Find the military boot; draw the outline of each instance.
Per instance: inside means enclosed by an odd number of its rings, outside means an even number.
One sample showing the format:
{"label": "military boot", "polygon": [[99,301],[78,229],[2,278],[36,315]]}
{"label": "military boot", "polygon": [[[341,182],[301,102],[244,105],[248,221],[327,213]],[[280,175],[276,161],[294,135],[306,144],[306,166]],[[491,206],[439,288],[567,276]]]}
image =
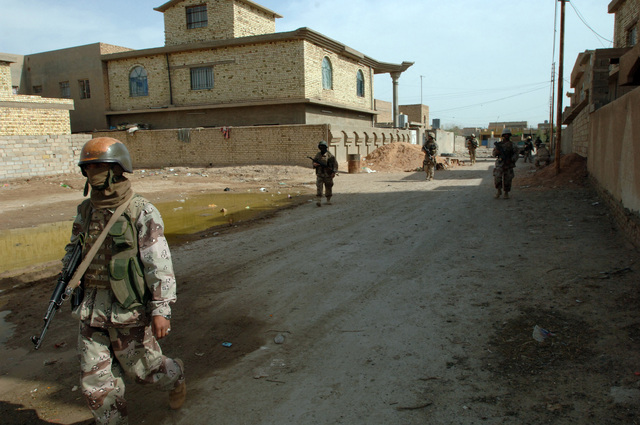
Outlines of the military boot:
{"label": "military boot", "polygon": [[[171,410],[176,410],[181,408],[185,401],[186,397],[186,380],[183,376],[182,382],[169,393],[169,402]],[[175,359],[176,363],[178,363],[184,376],[184,367],[183,362],[179,359]]]}
{"label": "military boot", "polygon": [[502,190],[501,189],[497,189],[497,193],[496,191],[495,197],[496,199],[500,198],[502,194]]}

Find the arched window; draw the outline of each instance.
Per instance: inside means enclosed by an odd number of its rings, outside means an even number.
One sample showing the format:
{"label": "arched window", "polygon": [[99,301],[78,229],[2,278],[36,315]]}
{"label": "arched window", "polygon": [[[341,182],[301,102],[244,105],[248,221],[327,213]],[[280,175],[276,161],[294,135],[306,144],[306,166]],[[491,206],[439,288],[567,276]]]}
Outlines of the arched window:
{"label": "arched window", "polygon": [[323,89],[329,90],[333,89],[332,74],[332,68],[331,63],[328,57],[324,57],[322,63],[322,81]]}
{"label": "arched window", "polygon": [[358,70],[357,75],[357,96],[360,97],[364,97],[365,95],[365,84],[364,75],[362,71],[363,70]]}
{"label": "arched window", "polygon": [[141,66],[137,66],[131,70],[129,77],[130,95],[131,97],[148,96],[147,71]]}

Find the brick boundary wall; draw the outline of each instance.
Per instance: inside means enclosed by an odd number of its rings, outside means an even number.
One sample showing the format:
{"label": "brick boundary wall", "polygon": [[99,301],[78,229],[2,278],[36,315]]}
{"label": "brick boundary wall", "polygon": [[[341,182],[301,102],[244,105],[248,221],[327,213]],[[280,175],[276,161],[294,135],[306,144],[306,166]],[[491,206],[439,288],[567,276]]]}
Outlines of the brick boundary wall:
{"label": "brick boundary wall", "polygon": [[242,165],[310,165],[310,160],[306,157],[316,155],[318,141],[324,140],[328,142],[330,149],[340,163],[347,161],[350,154],[366,155],[380,146],[394,142],[406,142],[410,140],[411,132],[406,130],[370,128],[333,128],[327,124],[310,125],[257,126],[245,127],[197,128],[125,131],[94,132],[93,137],[111,137],[121,141],[128,147],[135,168],[160,168],[170,166],[200,167]]}
{"label": "brick boundary wall", "polygon": [[81,148],[93,136],[85,134],[77,135],[50,135],[28,136],[0,136],[0,180],[6,180],[73,173],[78,171],[77,164]]}
{"label": "brick boundary wall", "polygon": [[612,216],[614,221],[623,233],[625,238],[637,248],[640,248],[640,215],[624,207],[621,201],[615,199],[610,192],[605,189],[594,177],[590,175],[588,180],[597,193],[607,206]]}
{"label": "brick boundary wall", "polygon": [[291,165],[310,166],[310,160],[306,157],[316,155],[318,141],[326,140],[340,163],[346,162],[350,154],[365,156],[379,147],[394,142],[407,142],[411,140],[411,131],[394,129],[364,128],[340,128],[325,124],[313,125],[265,126],[239,127],[167,129],[163,130],[110,131],[88,134],[32,136],[0,136],[0,180],[7,180],[78,172],[77,164],[82,147],[88,140],[98,137],[111,137],[122,141],[129,149],[135,169],[168,167],[172,166],[195,167],[246,165]]}

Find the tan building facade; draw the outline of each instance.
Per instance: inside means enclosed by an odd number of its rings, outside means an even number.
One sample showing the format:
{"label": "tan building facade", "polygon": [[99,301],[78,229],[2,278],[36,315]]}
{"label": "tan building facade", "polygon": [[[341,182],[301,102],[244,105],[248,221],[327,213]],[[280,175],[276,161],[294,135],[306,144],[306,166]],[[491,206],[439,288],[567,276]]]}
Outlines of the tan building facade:
{"label": "tan building facade", "polygon": [[[39,96],[15,95],[12,80],[11,66],[15,58],[11,56],[0,54],[0,136],[26,135],[30,136],[55,134],[53,135],[70,134],[70,126],[69,113],[74,107],[73,100],[69,99],[44,98]],[[7,151],[3,151],[3,159]]]}
{"label": "tan building facade", "polygon": [[343,126],[372,126],[376,114],[373,95],[373,75],[379,73],[400,73],[413,64],[408,62],[397,65],[379,62],[308,28],[282,33],[275,33],[275,20],[279,15],[250,1],[228,0],[197,2],[190,0],[173,0],[156,9],[165,15],[165,47],[117,53],[102,56],[108,78],[106,115],[109,127],[118,127],[123,124],[143,123],[150,128],[236,126],[251,125],[332,124]]}

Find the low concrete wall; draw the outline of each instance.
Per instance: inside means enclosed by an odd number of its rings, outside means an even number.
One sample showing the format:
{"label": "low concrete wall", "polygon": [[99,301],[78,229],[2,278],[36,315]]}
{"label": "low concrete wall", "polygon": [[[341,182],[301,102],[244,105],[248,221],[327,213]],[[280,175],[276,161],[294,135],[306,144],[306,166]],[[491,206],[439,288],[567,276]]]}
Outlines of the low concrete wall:
{"label": "low concrete wall", "polygon": [[598,190],[609,198],[608,203],[619,211],[614,211],[614,215],[621,226],[633,240],[634,244],[640,247],[640,236],[637,231],[637,223],[640,211],[640,88],[637,88],[591,114],[590,121],[590,139],[587,160],[588,170]]}
{"label": "low concrete wall", "polygon": [[28,178],[36,176],[46,176],[78,172],[77,164],[82,146],[91,139],[91,135],[83,134],[79,135],[18,136],[0,136],[0,180],[8,180],[22,178]]}

